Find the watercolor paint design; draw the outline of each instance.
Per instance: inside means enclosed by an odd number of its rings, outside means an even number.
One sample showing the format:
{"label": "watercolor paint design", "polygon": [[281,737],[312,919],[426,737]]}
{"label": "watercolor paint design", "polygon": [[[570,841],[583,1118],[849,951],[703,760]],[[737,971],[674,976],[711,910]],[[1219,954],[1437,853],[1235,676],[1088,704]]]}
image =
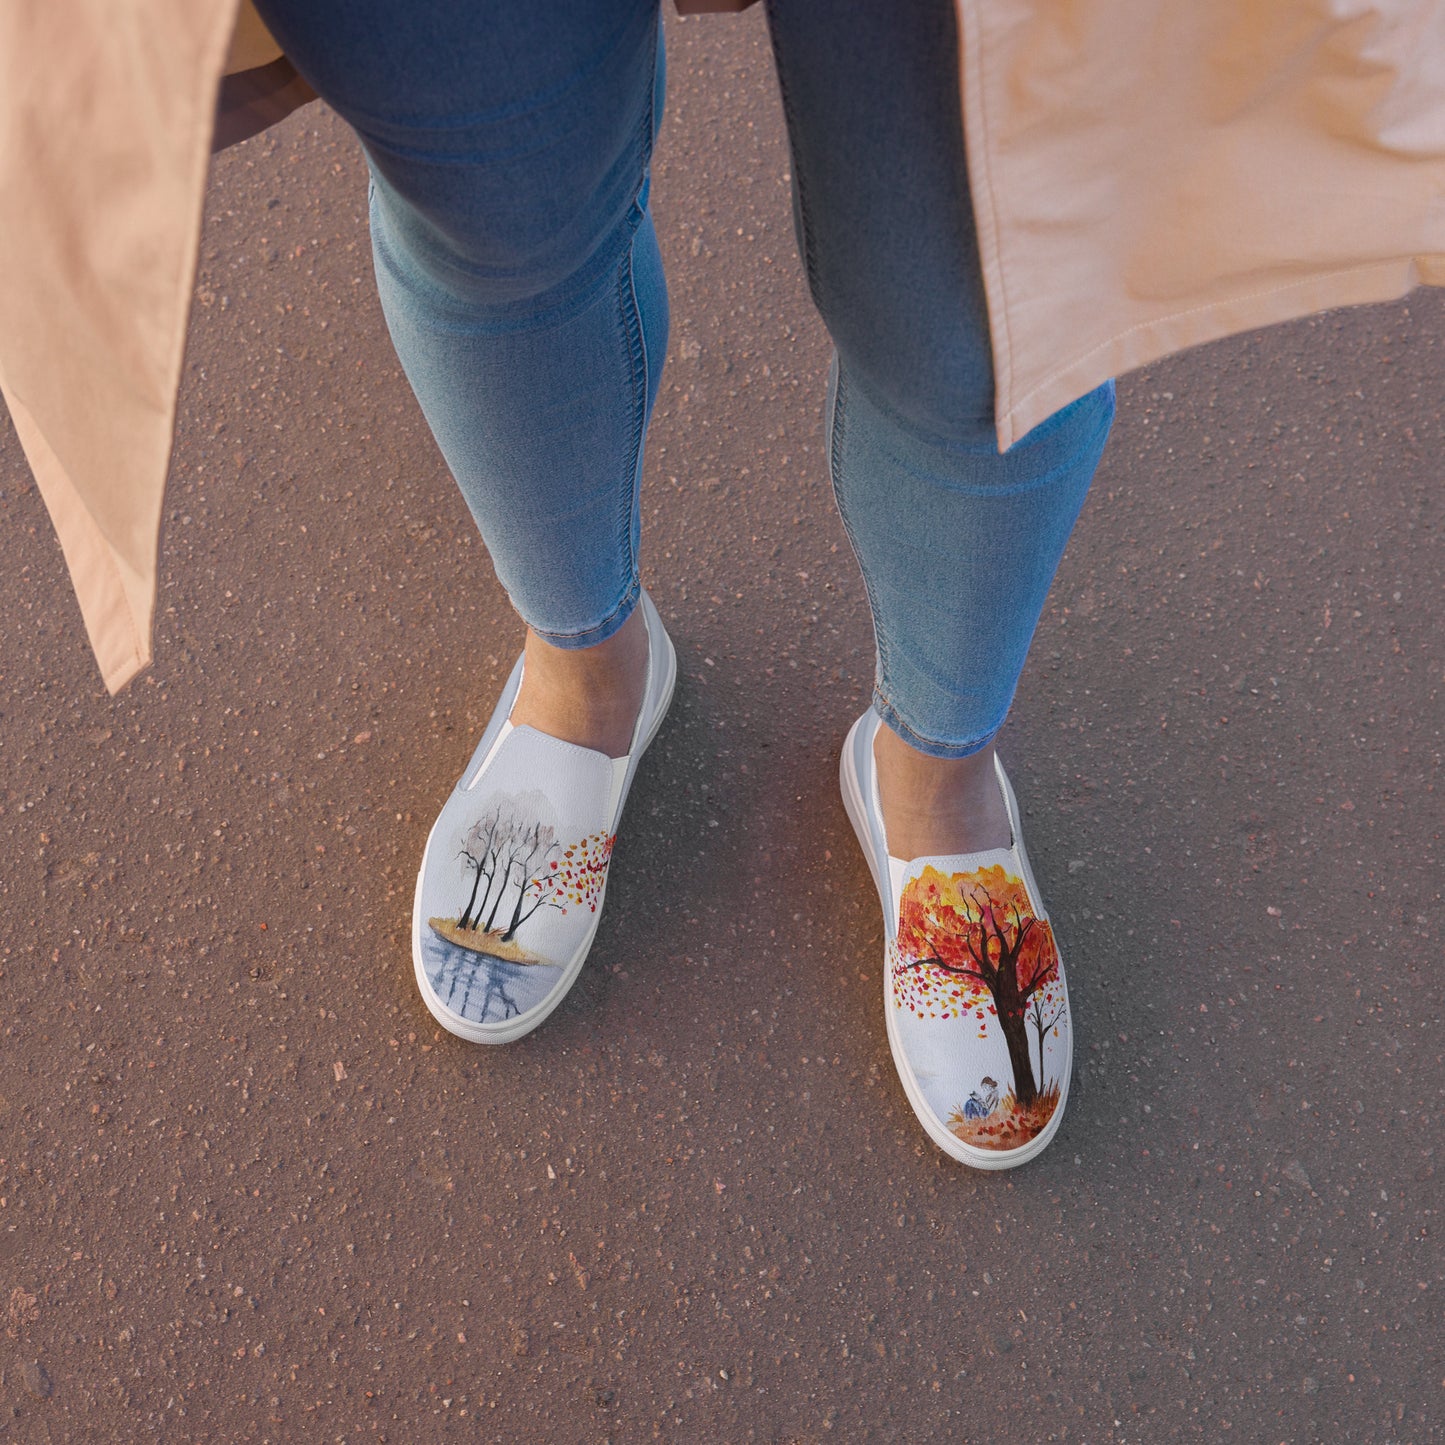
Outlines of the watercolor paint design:
{"label": "watercolor paint design", "polygon": [[[928,865],[904,887],[891,972],[893,1004],[921,1025],[942,1024],[967,1033],[960,1050],[967,1056],[969,1038],[1003,1046],[1012,1078],[1001,1080],[983,1072],[953,1106],[945,1122],[958,1138],[977,1147],[1002,1150],[1021,1147],[1047,1127],[1062,1094],[1063,1077],[1045,1077],[1049,1057],[1068,1058],[1067,1049],[1046,1049],[1047,1041],[1059,1039],[1069,1023],[1058,952],[1050,923],[1035,916],[1023,881],[999,864],[965,873],[946,874]],[[991,1061],[1000,1056],[1000,1049],[977,1050]]]}
{"label": "watercolor paint design", "polygon": [[493,1022],[515,1017],[537,1005],[550,993],[567,961],[548,957],[529,940],[547,916],[597,912],[616,835],[599,831],[567,844],[558,843],[555,826],[540,820],[530,798],[496,793],[460,838],[458,850],[462,881],[454,916],[428,918],[430,936],[423,939],[423,957],[429,981],[443,1005],[472,1022]]}

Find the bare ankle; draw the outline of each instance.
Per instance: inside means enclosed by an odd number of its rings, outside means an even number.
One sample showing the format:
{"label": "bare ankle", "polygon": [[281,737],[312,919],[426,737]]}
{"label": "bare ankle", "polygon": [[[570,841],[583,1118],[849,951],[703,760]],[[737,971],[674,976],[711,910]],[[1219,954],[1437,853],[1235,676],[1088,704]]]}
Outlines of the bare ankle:
{"label": "bare ankle", "polygon": [[596,646],[579,649],[558,648],[528,629],[523,682],[511,714],[514,725],[529,725],[555,737],[620,758],[629,751],[646,681],[649,643],[644,618],[640,606],[614,635]]}
{"label": "bare ankle", "polygon": [[886,727],[880,727],[874,741],[880,801],[890,855],[904,859],[978,851],[1009,846],[1012,840],[1007,812],[997,780],[992,742],[966,759],[938,759],[917,751]]}

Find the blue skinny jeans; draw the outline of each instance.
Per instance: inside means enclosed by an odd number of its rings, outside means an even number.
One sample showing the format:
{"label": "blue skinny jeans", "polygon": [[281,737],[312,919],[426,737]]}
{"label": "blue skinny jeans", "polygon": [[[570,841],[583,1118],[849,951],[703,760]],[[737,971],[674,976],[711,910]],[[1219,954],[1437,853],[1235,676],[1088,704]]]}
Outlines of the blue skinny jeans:
{"label": "blue skinny jeans", "polygon": [[[597,645],[623,625],[639,598],[640,486],[645,435],[667,347],[668,309],[662,263],[648,209],[649,163],[664,92],[658,0],[495,0],[469,5],[433,0],[262,0],[258,8],[298,68],[361,138],[371,173],[371,227],[379,291],[397,353],[515,608],[535,631],[563,648]],[[1001,455],[996,446],[987,319],[964,160],[953,5],[946,0],[770,0],[768,16],[792,152],[798,238],[812,295],[836,347],[828,398],[829,462],[836,498],[866,585],[878,647],[874,707],[900,737],[933,756],[962,757],[983,747],[1005,719],[1052,578],[1102,452],[1113,415],[1112,383],[1065,407]]]}

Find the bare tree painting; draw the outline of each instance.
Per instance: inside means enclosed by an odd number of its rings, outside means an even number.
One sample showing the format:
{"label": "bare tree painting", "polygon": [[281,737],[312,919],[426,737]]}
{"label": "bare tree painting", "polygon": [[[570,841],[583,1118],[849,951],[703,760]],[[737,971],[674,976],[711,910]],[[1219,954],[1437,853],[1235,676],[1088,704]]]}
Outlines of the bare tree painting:
{"label": "bare tree painting", "polygon": [[565,846],[559,842],[545,798],[535,791],[524,794],[494,794],[483,803],[480,814],[462,835],[458,852],[465,890],[456,917],[429,919],[429,925],[441,937],[463,948],[520,963],[545,962],[518,940],[519,930],[545,909],[563,914],[582,906],[595,912],[604,884],[614,836],[599,832]]}

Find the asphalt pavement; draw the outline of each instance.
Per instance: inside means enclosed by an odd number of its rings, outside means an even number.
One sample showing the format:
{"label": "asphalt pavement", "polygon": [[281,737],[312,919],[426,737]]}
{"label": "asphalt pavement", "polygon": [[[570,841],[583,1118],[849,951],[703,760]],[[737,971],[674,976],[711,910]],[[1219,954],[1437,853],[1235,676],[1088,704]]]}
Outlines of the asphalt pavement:
{"label": "asphalt pavement", "polygon": [[1425,293],[1221,342],[1120,380],[1118,424],[1050,601],[1001,747],[1024,805],[1031,853],[1069,965],[1077,1032],[1075,1084],[1062,1131],[1042,1160],[1005,1176],[972,1173],[926,1141],[895,1078],[883,1030],[879,907],[836,791],[837,749],[871,682],[868,615],[822,463],[826,347],[795,257],[782,122],[760,14],[671,24],[670,108],[653,193],[672,289],[673,335],[644,478],[644,574],[680,650],[677,702],[631,793],[598,944],[566,1004],[524,1043],[488,1052],[437,1031],[411,982],[409,914],[420,848],[516,654],[521,634],[400,373],[374,295],[358,147],[320,106],[218,159],[211,186],[162,555],[156,666],[113,701],[100,687],[53,535],[8,423],[0,423],[0,501],[7,560],[0,624],[0,1314],[0,1440],[686,1442],[1419,1442],[1445,1439],[1445,1036],[1441,960],[1441,479],[1445,464],[1445,297]]}

